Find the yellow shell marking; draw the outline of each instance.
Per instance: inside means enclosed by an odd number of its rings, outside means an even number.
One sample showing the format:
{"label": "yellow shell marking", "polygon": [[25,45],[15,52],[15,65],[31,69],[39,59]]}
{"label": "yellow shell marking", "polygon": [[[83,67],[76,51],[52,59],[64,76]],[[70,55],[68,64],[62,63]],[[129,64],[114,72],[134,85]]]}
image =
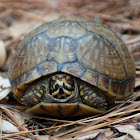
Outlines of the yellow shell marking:
{"label": "yellow shell marking", "polygon": [[43,94],[43,90],[40,90],[40,93]]}
{"label": "yellow shell marking", "polygon": [[81,91],[80,94],[82,97],[84,95],[83,91]]}
{"label": "yellow shell marking", "polygon": [[119,63],[119,62],[121,62],[116,59],[114,59],[113,62],[114,65],[119,65]]}
{"label": "yellow shell marking", "polygon": [[35,98],[32,99],[36,102],[39,101]]}
{"label": "yellow shell marking", "polygon": [[104,72],[108,75],[109,75],[109,71],[107,70]]}
{"label": "yellow shell marking", "polygon": [[94,61],[92,64],[92,67],[94,70],[96,65]]}
{"label": "yellow shell marking", "polygon": [[105,47],[105,54],[108,55],[108,51],[109,52],[107,47]]}
{"label": "yellow shell marking", "polygon": [[95,52],[94,56],[95,60],[97,60],[99,53],[99,49],[96,49]]}
{"label": "yellow shell marking", "polygon": [[95,40],[92,45],[93,47],[93,48],[97,46],[97,40]]}
{"label": "yellow shell marking", "polygon": [[87,100],[88,98],[88,96],[84,96],[86,97],[83,99]]}
{"label": "yellow shell marking", "polygon": [[101,64],[104,64],[104,58],[102,57],[100,57],[100,60]]}
{"label": "yellow shell marking", "polygon": [[35,94],[39,97],[43,96],[39,93],[37,93]]}
{"label": "yellow shell marking", "polygon": [[64,51],[62,46],[64,43],[64,38],[62,38],[61,41],[61,46],[59,46],[59,53],[56,59],[59,58],[58,61],[59,59],[58,63],[62,63],[64,60]]}
{"label": "yellow shell marking", "polygon": [[87,60],[91,59],[90,58],[90,53],[86,53],[85,58]]}
{"label": "yellow shell marking", "polygon": [[100,47],[103,48],[103,43],[104,42],[100,41]]}

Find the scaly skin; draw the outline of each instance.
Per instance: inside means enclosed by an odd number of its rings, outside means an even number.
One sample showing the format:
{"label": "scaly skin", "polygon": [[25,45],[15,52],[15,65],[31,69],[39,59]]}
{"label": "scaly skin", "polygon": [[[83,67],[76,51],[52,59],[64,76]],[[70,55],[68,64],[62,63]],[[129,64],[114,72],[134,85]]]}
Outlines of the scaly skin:
{"label": "scaly skin", "polygon": [[84,104],[85,104],[92,107],[99,109],[103,108],[106,109],[106,104],[107,106],[106,99],[104,92],[99,89],[96,87],[90,85],[82,81],[80,81],[80,84],[79,89],[81,98]]}

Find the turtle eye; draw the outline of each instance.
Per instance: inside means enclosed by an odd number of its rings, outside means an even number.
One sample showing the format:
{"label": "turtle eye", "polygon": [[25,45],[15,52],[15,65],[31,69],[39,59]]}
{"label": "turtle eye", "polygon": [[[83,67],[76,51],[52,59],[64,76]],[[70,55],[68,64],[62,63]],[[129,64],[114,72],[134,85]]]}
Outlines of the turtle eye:
{"label": "turtle eye", "polygon": [[52,76],[51,80],[52,78],[52,82],[56,81],[56,77],[54,76]]}
{"label": "turtle eye", "polygon": [[71,76],[67,76],[66,79],[67,83],[72,84],[73,82],[73,80]]}
{"label": "turtle eye", "polygon": [[66,80],[71,80],[71,76],[66,76]]}

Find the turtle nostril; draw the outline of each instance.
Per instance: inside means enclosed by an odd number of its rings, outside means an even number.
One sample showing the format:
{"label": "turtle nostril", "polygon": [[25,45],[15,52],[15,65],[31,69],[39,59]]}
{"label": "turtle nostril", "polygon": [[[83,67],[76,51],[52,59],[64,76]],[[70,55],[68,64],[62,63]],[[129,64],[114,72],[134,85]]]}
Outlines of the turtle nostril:
{"label": "turtle nostril", "polygon": [[59,91],[60,94],[64,94],[64,92],[62,88],[60,88]]}
{"label": "turtle nostril", "polygon": [[56,83],[55,88],[58,89],[59,87],[58,83],[57,85]]}

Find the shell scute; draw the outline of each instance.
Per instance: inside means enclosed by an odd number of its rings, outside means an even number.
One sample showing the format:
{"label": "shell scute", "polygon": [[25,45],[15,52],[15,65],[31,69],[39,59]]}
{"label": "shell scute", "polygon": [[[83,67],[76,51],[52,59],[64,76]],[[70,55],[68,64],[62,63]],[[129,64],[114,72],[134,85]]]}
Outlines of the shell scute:
{"label": "shell scute", "polygon": [[75,76],[80,78],[80,77],[84,76],[83,75],[86,71],[87,70],[86,67],[85,68],[82,64],[78,63],[73,63],[69,64],[66,64],[64,65],[62,70],[60,70],[66,73],[70,73]]}
{"label": "shell scute", "polygon": [[74,46],[75,47],[72,40],[69,38],[61,37],[63,38],[59,38],[53,41],[51,48],[51,51],[47,54],[46,59],[47,61],[51,61],[52,60],[59,64],[67,63],[71,63],[77,61],[77,53],[76,55],[75,50]]}

